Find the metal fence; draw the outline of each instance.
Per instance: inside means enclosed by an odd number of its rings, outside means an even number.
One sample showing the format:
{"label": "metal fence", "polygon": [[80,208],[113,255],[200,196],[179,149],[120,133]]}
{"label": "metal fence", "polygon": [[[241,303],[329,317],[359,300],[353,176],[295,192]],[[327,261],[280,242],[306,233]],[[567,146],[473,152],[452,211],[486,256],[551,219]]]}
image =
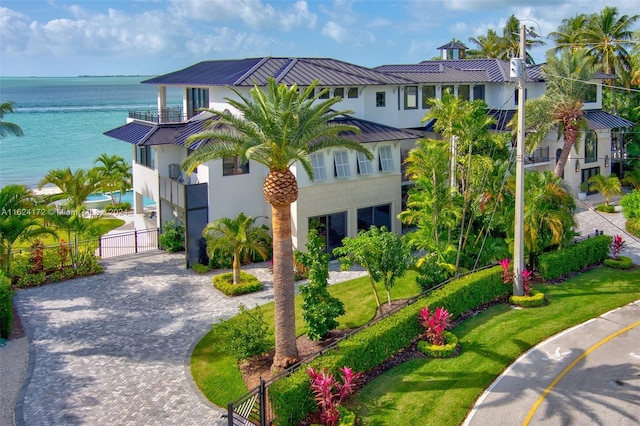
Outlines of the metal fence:
{"label": "metal fence", "polygon": [[159,229],[136,230],[117,234],[108,235],[101,237],[98,241],[98,245],[96,255],[103,259],[149,251],[159,249],[159,244],[158,239],[159,233]]}

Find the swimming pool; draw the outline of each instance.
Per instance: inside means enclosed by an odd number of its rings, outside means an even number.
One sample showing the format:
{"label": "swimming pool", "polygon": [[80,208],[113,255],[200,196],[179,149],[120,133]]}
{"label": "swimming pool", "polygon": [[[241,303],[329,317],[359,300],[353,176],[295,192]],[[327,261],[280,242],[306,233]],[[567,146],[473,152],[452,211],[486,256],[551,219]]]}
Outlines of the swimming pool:
{"label": "swimming pool", "polygon": [[[85,208],[100,209],[104,209],[105,206],[111,203],[111,198],[109,194],[97,193],[89,195],[83,204]],[[122,195],[122,202],[128,202],[133,208],[133,190],[129,190]],[[151,199],[143,196],[143,203],[144,207],[152,207],[157,204]],[[119,191],[117,191],[116,198],[117,203],[119,199]]]}

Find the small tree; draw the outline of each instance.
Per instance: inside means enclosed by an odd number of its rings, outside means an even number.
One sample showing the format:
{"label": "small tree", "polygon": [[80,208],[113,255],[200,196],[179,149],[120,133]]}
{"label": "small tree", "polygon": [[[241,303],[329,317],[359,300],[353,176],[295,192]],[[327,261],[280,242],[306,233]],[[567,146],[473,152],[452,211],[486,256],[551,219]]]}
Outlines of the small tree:
{"label": "small tree", "polygon": [[233,285],[237,284],[240,280],[240,273],[242,261],[252,255],[257,254],[265,260],[268,256],[271,239],[268,233],[268,227],[265,225],[256,226],[255,223],[257,219],[241,213],[233,219],[227,218],[222,218],[211,223],[205,226],[202,236],[207,240],[207,252],[210,258],[214,258],[216,250],[226,250],[231,249],[233,256]]}
{"label": "small tree", "polygon": [[622,192],[622,188],[620,180],[617,177],[613,176],[606,177],[602,175],[598,174],[593,176],[589,178],[589,190],[596,191],[600,192],[605,199],[605,205],[609,206],[611,197],[614,195],[620,195]]}
{"label": "small tree", "polygon": [[343,246],[333,250],[334,255],[339,256],[342,263],[341,269],[347,270],[356,262],[368,271],[378,308],[381,308],[375,284],[382,281],[386,289],[389,305],[391,301],[390,290],[394,285],[396,279],[403,276],[410,265],[415,261],[410,248],[400,237],[383,227],[371,226],[369,230],[360,232],[355,238],[346,237],[342,240]]}
{"label": "small tree", "polygon": [[309,280],[308,284],[300,287],[303,299],[303,318],[308,327],[307,336],[312,340],[322,340],[329,331],[337,327],[339,323],[334,319],[345,313],[344,306],[340,300],[330,295],[327,285],[329,274],[329,255],[323,249],[323,244],[316,230],[310,230],[306,246],[308,253],[296,252],[296,258],[302,265],[306,267]]}

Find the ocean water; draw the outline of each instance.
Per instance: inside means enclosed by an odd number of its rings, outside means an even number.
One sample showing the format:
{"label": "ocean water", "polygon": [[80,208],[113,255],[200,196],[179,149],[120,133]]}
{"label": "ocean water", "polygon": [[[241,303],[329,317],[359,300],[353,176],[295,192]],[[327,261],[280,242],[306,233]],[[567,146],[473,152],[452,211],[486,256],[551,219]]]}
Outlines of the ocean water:
{"label": "ocean water", "polygon": [[[157,93],[154,85],[139,84],[145,77],[0,77],[0,102],[14,101],[14,114],[6,114],[2,120],[18,124],[26,134],[22,137],[9,136],[0,140],[0,187],[10,184],[23,184],[35,188],[48,171],[55,168],[69,167],[73,170],[93,167],[93,162],[101,153],[118,154],[130,163],[132,155],[132,145],[103,135],[104,132],[126,123],[129,110],[155,110],[157,106]],[[172,107],[181,105],[181,91],[176,88],[167,91],[168,105]]]}

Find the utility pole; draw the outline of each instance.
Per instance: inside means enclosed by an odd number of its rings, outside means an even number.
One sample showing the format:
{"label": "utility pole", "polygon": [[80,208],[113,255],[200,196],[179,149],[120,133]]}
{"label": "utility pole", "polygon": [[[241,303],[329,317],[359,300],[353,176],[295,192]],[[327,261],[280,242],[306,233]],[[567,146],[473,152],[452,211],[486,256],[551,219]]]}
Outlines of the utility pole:
{"label": "utility pole", "polygon": [[513,74],[515,64],[518,89],[518,115],[516,149],[516,173],[515,204],[514,247],[514,270],[513,295],[522,296],[524,292],[522,278],[522,273],[524,269],[524,172],[525,146],[525,134],[524,130],[525,124],[525,87],[526,71],[525,60],[526,56],[525,49],[525,38],[526,30],[523,24],[520,30],[520,58],[513,58],[511,61],[511,70]]}

